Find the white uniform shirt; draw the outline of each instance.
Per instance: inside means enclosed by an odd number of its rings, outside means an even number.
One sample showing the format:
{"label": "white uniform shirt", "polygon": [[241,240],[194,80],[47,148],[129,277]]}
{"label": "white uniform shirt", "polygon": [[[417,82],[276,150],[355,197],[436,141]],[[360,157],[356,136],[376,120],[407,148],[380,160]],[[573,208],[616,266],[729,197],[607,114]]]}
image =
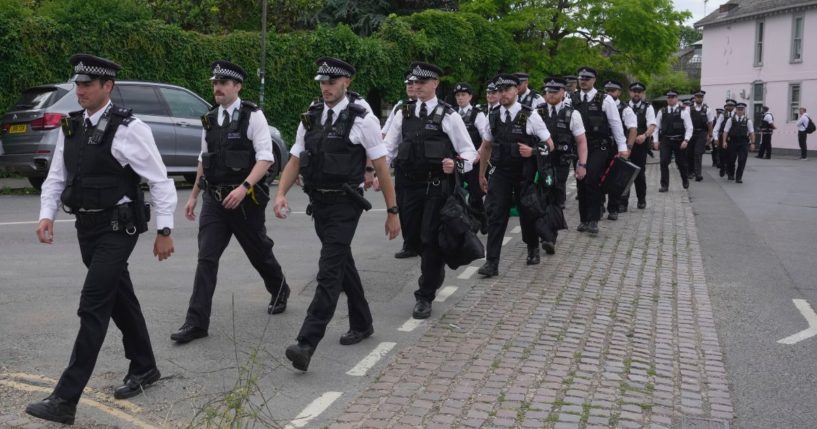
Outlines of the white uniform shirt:
{"label": "white uniform shirt", "polygon": [[[275,162],[274,156],[272,150],[272,140],[268,123],[261,109],[251,113],[249,120],[247,135],[252,142],[255,153],[255,157],[256,161],[266,161]],[[235,110],[240,108],[241,102],[240,98],[238,98],[225,109],[221,104],[218,108],[217,117],[218,125],[222,127],[224,120],[224,111],[226,110],[231,118]],[[201,154],[208,152],[207,144],[205,138],[206,134],[206,130],[202,130],[201,148],[201,152],[198,159],[201,163]]]}
{"label": "white uniform shirt", "polygon": [[[541,104],[546,102],[544,98],[540,95],[537,94],[532,97],[531,103],[531,107],[535,108],[539,106]],[[522,94],[518,95],[518,100],[521,104],[521,100],[525,98],[531,93],[531,89],[529,87],[524,94]]]}
{"label": "white uniform shirt", "polygon": [[[486,116],[483,112],[477,112],[476,116],[474,120],[474,125],[477,129],[483,141],[486,141],[486,138],[490,136],[489,131],[489,124],[488,120]],[[464,108],[458,108],[457,111],[459,112],[460,116],[464,118],[475,107],[469,105]]]}
{"label": "white uniform shirt", "polygon": [[[457,154],[464,159],[464,173],[471,170],[474,162],[479,158],[476,150],[467,131],[465,124],[460,115],[456,114],[445,114],[442,123],[442,129],[444,133],[448,135]],[[384,141],[388,152],[387,159],[389,163],[396,157],[399,145],[402,140],[402,132],[403,114],[395,114],[390,128],[387,133]],[[431,116],[439,103],[437,97],[433,98],[425,102],[428,115]],[[422,101],[418,99],[415,106],[414,116],[419,117]]]}
{"label": "white uniform shirt", "polygon": [[[112,142],[111,151],[114,158],[124,167],[130,165],[134,172],[146,180],[150,186],[151,200],[158,229],[173,228],[174,222],[173,215],[176,207],[177,197],[173,179],[168,178],[166,168],[156,145],[150,127],[139,119],[135,117],[127,126],[123,125],[118,127]],[[65,139],[62,129],[60,129],[48,175],[42,186],[41,197],[41,206],[39,219],[55,219],[60,203],[60,196],[66,186],[67,174],[64,159],[64,145]],[[84,119],[89,119],[92,125],[96,126],[111,101],[107,105],[92,115],[88,115],[87,111],[83,113]],[[122,204],[132,201],[124,196],[117,204]]]}
{"label": "white uniform shirt", "polygon": [[[693,134],[693,127],[689,109],[683,108],[680,103],[673,106],[667,106],[668,113],[672,113],[681,108],[681,113],[680,115],[683,121],[685,129],[684,140],[688,142]],[[659,142],[659,134],[661,126],[662,116],[664,109],[661,109],[658,114],[656,120],[656,132],[653,134],[655,142]]]}
{"label": "white uniform shirt", "polygon": [[[386,149],[382,142],[379,125],[378,121],[370,111],[367,111],[364,117],[355,117],[352,128],[349,134],[349,139],[352,144],[357,144],[363,146],[369,159],[373,160],[378,159],[386,155]],[[290,151],[290,155],[300,158],[301,154],[305,149],[305,143],[304,138],[306,130],[301,122],[297,129],[295,142]],[[339,114],[349,105],[349,99],[345,97],[337,104],[331,108],[333,111],[333,124],[338,120]],[[322,126],[327,121],[329,107],[324,103],[320,121]]]}
{"label": "white uniform shirt", "polygon": [[[580,135],[585,134],[585,129],[583,125],[583,121],[580,112],[574,109],[572,112],[570,120],[569,128],[573,136],[576,137]],[[563,101],[558,104],[554,106],[546,104],[548,115],[550,115],[551,110],[555,108],[556,115],[564,108],[570,106]]]}
{"label": "white uniform shirt", "polygon": [[713,139],[717,141],[719,137],[721,127],[723,126],[726,119],[726,114],[730,114],[730,117],[735,115],[734,110],[730,112],[725,111],[718,116],[715,124],[713,128]]}
{"label": "white uniform shirt", "polygon": [[[648,127],[651,125],[656,125],[656,118],[654,109],[652,105],[648,104],[645,110],[646,127]],[[638,103],[634,103],[631,99],[628,104],[632,108],[634,112],[638,108],[643,104],[647,104],[642,100]]]}
{"label": "white uniform shirt", "polygon": [[[637,128],[637,118],[632,108],[628,105],[624,107],[622,112],[623,122],[628,131],[632,128]],[[616,100],[616,105],[620,106],[621,102],[620,100]]]}
{"label": "white uniform shirt", "polygon": [[[602,112],[606,115],[614,140],[616,143],[619,152],[621,152],[629,150],[627,146],[626,139],[623,132],[622,121],[617,109],[615,101],[611,96],[605,94],[602,105]],[[578,91],[577,93],[582,102],[586,98],[589,102],[594,98],[597,92],[596,88],[591,88],[591,90],[586,92],[582,91]],[[568,104],[572,104],[571,100]]]}
{"label": "white uniform shirt", "polygon": [[381,135],[385,136],[390,128],[392,124],[395,115],[400,109],[405,102],[401,99],[392,109],[385,122],[381,130]]}
{"label": "white uniform shirt", "polygon": [[[526,124],[526,134],[532,136],[538,137],[539,141],[547,141],[550,137],[550,133],[544,121],[534,108],[528,118]],[[515,102],[510,108],[503,106],[499,106],[499,115],[500,121],[504,123],[505,121],[506,112],[509,112],[512,121],[523,108],[519,102]],[[493,137],[489,126],[487,131],[488,139],[485,140],[493,142]]]}
{"label": "white uniform shirt", "polygon": [[[735,115],[730,118],[727,121],[724,128],[724,135],[728,135],[733,123],[733,118],[742,118],[747,116],[745,115],[741,116]],[[753,129],[753,124],[751,119],[747,118],[747,136],[753,133],[754,127]]]}
{"label": "white uniform shirt", "polygon": [[798,131],[802,131],[803,132],[805,131],[807,126],[808,126],[808,119],[809,117],[807,113],[803,113],[798,120],[796,124]]}

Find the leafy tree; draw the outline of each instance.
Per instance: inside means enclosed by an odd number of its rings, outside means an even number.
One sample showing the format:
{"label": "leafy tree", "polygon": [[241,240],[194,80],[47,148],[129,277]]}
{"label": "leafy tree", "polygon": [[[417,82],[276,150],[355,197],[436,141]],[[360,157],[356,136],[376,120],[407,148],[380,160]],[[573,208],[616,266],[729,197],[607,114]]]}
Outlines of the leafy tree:
{"label": "leafy tree", "polygon": [[702,33],[696,29],[690,26],[684,26],[679,29],[680,47],[683,48],[688,46],[702,39]]}
{"label": "leafy tree", "polygon": [[[156,18],[179,26],[184,29],[208,34],[225,33],[238,30],[249,31],[259,31],[262,13],[262,0],[146,0],[148,6]],[[323,0],[268,0],[267,24],[271,30],[282,32],[304,29],[309,17],[323,7]]]}
{"label": "leafy tree", "polygon": [[369,35],[377,31],[390,14],[401,16],[410,15],[428,9],[457,10],[457,0],[406,0],[400,1],[378,0],[326,0],[324,7],[308,20],[312,24],[323,24],[332,25],[342,23],[348,25],[359,35]]}
{"label": "leafy tree", "polygon": [[82,28],[110,25],[115,22],[130,22],[143,21],[151,18],[151,11],[142,1],[134,0],[43,0],[32,4],[38,4],[37,11],[39,15],[51,18],[58,22]]}

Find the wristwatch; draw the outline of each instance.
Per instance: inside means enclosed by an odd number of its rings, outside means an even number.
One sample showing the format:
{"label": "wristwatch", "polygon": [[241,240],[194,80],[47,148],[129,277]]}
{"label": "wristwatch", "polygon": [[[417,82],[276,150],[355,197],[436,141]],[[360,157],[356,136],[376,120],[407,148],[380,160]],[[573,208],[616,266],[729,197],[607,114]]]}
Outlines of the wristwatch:
{"label": "wristwatch", "polygon": [[581,167],[586,168],[586,165],[588,164],[577,163],[577,167]]}
{"label": "wristwatch", "polygon": [[244,187],[248,190],[251,188],[252,188],[252,186],[248,181],[244,181],[242,185]]}
{"label": "wristwatch", "polygon": [[171,234],[171,228],[167,227],[163,227],[165,228],[158,229],[157,234],[159,235],[166,236],[170,236]]}
{"label": "wristwatch", "polygon": [[398,214],[399,212],[398,206],[392,206],[394,207],[387,208],[387,210],[386,211],[391,214]]}
{"label": "wristwatch", "polygon": [[374,167],[370,166],[366,166],[365,169],[366,172],[370,173],[375,171]]}

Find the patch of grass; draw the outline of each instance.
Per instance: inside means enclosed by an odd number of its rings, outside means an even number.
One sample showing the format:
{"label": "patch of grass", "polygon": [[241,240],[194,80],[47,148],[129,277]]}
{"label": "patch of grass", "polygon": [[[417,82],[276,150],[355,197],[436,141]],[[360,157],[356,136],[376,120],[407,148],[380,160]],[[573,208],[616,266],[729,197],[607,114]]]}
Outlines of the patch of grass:
{"label": "patch of grass", "polygon": [[589,418],[590,414],[591,406],[589,402],[582,403],[582,407],[581,422],[586,424]]}
{"label": "patch of grass", "polygon": [[41,192],[32,187],[20,188],[12,188],[4,187],[0,189],[0,195],[39,195]]}
{"label": "patch of grass", "polygon": [[639,405],[644,412],[650,412],[652,409],[653,405],[649,403],[641,403]]}
{"label": "patch of grass", "polygon": [[495,369],[499,368],[500,362],[498,358],[497,358],[495,359],[494,359],[491,365],[492,370],[493,369]]}

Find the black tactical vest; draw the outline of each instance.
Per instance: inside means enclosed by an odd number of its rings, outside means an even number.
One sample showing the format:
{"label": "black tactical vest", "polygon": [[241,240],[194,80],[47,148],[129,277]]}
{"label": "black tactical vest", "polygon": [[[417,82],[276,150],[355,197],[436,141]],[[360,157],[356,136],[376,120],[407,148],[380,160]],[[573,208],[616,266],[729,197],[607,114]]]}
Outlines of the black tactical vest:
{"label": "black tactical vest", "polygon": [[660,138],[670,138],[674,139],[683,138],[685,135],[685,125],[681,114],[682,110],[680,106],[675,106],[675,109],[673,113],[668,113],[668,107],[663,108],[662,113],[662,119],[660,127]]}
{"label": "black tactical vest", "polygon": [[749,141],[748,132],[748,117],[745,115],[739,118],[736,116],[733,117],[731,127],[729,133],[730,143],[744,143]]}
{"label": "black tactical vest", "polygon": [[[501,117],[501,109],[497,108],[492,111],[489,117],[489,121],[493,138],[491,158],[490,163],[496,167],[510,170],[521,169],[525,159],[520,155],[518,143],[521,143],[533,147],[538,143],[538,137],[534,135],[532,136],[527,134],[527,121],[533,110],[533,109],[523,104],[521,109],[509,123],[502,122]],[[532,157],[529,159],[536,159]]]}
{"label": "black tactical vest", "polygon": [[252,141],[247,134],[249,125],[250,115],[258,109],[256,105],[250,102],[242,100],[240,107],[234,111],[230,121],[219,125],[218,118],[218,105],[202,117],[202,123],[205,130],[205,139],[207,146],[207,152],[202,155],[202,164],[204,171],[204,176],[209,184],[218,185],[237,185],[242,183],[255,165],[255,152]]}
{"label": "black tactical vest", "polygon": [[447,158],[454,159],[456,153],[449,137],[443,130],[442,123],[445,115],[456,114],[451,106],[439,100],[437,106],[432,110],[428,112],[428,117],[424,120],[415,115],[415,111],[418,101],[413,100],[404,104],[402,110],[402,139],[398,147],[398,153],[394,163],[397,170],[404,175],[439,177],[443,175],[441,164],[443,159]]}
{"label": "black tactical vest", "polygon": [[531,88],[527,95],[523,97],[519,97],[518,102],[523,105],[526,106],[531,107],[535,107],[537,106],[532,106],[534,98],[536,98],[539,94],[534,91]]}
{"label": "black tactical vest", "polygon": [[556,150],[568,153],[575,153],[575,139],[570,129],[570,126],[573,110],[572,106],[562,105],[562,109],[556,112],[556,118],[551,118],[550,113],[551,106],[547,103],[539,105],[537,111],[543,119],[551,135]]}
{"label": "black tactical vest", "polygon": [[708,107],[705,103],[700,110],[701,111],[696,110],[694,106],[689,106],[693,127],[694,131],[702,131],[707,129],[707,119]]}
{"label": "black tactical vest", "polygon": [[310,106],[309,110],[302,115],[302,123],[306,131],[304,138],[305,150],[299,155],[300,165],[300,172],[304,181],[304,190],[308,192],[313,189],[341,189],[344,184],[348,184],[354,188],[364,181],[365,166],[367,157],[365,149],[362,145],[352,143],[349,137],[356,118],[364,118],[368,111],[363,107],[350,101],[346,108],[338,113],[333,125],[325,126],[320,123],[324,107],[323,103]]}
{"label": "black tactical vest", "polygon": [[586,104],[582,99],[582,95],[581,91],[577,91],[572,96],[572,105],[582,116],[588,142],[591,146],[600,144],[604,141],[612,141],[612,135],[607,117],[603,109],[604,98],[608,95],[598,92]]}
{"label": "black tactical vest", "polygon": [[726,123],[728,119],[735,115],[733,114],[735,113],[724,110],[723,114],[723,117],[721,121],[719,129],[717,130],[719,135],[722,135],[723,131],[725,128]]}
{"label": "black tactical vest", "polygon": [[624,110],[629,106],[623,102],[619,102],[617,105],[617,109],[621,120],[623,132],[625,139],[626,140],[628,136],[629,130],[627,126],[624,122]]}
{"label": "black tactical vest", "polygon": [[[763,115],[760,124],[760,131],[764,133],[770,133],[773,131],[772,127],[772,123],[766,121],[765,118],[767,114],[771,116],[770,112],[761,114]],[[773,116],[772,115],[772,120],[774,120]]]}
{"label": "black tactical vest", "polygon": [[472,107],[463,118],[466,128],[474,146],[478,150],[482,142],[482,139],[478,129],[475,123],[477,116],[480,112],[477,107]]}
{"label": "black tactical vest", "polygon": [[91,210],[103,210],[113,208],[124,196],[136,201],[140,179],[130,166],[123,167],[114,157],[111,151],[113,139],[119,126],[127,126],[133,119],[132,110],[112,105],[102,117],[96,126],[85,129],[83,111],[71,112],[67,118],[63,119],[62,125],[64,136],[64,160],[66,171],[66,186],[61,195],[61,200],[67,213],[75,213],[78,209]]}
{"label": "black tactical vest", "polygon": [[636,105],[630,106],[633,110],[636,116],[637,120],[637,134],[644,134],[647,130],[647,121],[646,114],[649,104],[643,100]]}

